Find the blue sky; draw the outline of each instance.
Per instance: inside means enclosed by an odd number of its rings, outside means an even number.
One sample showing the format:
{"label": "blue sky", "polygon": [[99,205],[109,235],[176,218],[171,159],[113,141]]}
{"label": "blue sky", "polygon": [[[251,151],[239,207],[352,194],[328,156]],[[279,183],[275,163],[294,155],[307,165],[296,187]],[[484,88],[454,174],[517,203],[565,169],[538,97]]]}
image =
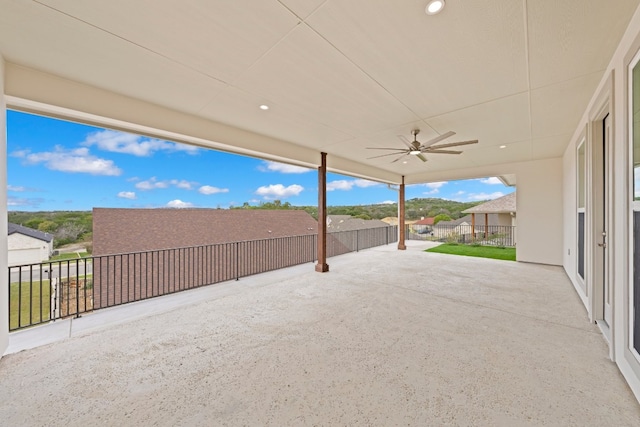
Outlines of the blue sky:
{"label": "blue sky", "polygon": [[[227,208],[248,202],[252,204],[278,199],[296,205],[317,205],[317,173],[313,170],[200,148],[13,111],[7,111],[7,136],[8,210],[38,211],[63,210],[89,210],[96,207],[146,208],[165,207],[180,207]],[[406,198],[435,197],[461,201],[491,200],[514,191],[492,176],[484,179],[444,182],[407,186]],[[382,184],[331,173],[327,176],[328,205],[353,205],[397,202],[397,193]]]}

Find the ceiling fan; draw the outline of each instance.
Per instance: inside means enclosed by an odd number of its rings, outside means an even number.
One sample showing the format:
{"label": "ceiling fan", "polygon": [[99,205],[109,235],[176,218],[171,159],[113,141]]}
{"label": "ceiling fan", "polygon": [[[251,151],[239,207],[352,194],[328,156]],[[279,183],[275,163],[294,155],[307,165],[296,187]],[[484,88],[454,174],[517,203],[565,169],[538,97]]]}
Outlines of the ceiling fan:
{"label": "ceiling fan", "polygon": [[461,154],[463,151],[451,150],[446,150],[448,148],[478,143],[478,140],[473,140],[434,145],[456,134],[452,131],[447,132],[424,143],[417,142],[417,136],[421,130],[417,129],[412,129],[413,141],[409,141],[404,135],[398,135],[407,148],[367,147],[367,149],[390,150],[396,151],[394,153],[384,154],[377,156],[369,157],[368,159],[383,157],[387,156],[400,155],[390,163],[395,163],[405,156],[410,155],[415,156],[424,162],[428,159],[422,155],[434,153],[439,154]]}

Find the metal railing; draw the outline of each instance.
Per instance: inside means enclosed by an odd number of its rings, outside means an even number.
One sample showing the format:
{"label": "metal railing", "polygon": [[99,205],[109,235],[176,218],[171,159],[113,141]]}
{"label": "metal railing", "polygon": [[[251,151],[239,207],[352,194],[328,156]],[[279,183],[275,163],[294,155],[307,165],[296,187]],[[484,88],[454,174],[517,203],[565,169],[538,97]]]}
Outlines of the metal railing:
{"label": "metal railing", "polygon": [[[72,316],[78,317],[83,313],[164,295],[305,263],[315,262],[317,258],[317,234],[256,240],[98,256],[77,259],[9,267],[9,330],[12,331]],[[376,228],[332,233],[327,234],[327,253],[329,257],[397,242],[397,227]]]}
{"label": "metal railing", "polygon": [[408,240],[424,240],[453,243],[472,244],[477,244],[487,246],[491,246],[512,247],[516,246],[515,230],[515,226],[511,226],[491,225],[487,226],[481,225],[472,226],[467,224],[457,225],[445,225],[437,224],[433,226],[407,225],[405,231]]}

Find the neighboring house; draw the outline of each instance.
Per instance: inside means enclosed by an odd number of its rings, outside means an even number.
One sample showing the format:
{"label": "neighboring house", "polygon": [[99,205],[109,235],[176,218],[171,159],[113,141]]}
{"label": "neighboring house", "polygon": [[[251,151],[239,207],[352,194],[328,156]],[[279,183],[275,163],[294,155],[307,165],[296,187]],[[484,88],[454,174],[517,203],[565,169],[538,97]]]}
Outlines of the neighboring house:
{"label": "neighboring house", "polygon": [[327,215],[327,232],[351,231],[358,230],[375,228],[388,227],[388,224],[380,220],[366,220],[358,218],[355,218],[349,215]]}
{"label": "neighboring house", "polygon": [[505,196],[486,202],[463,211],[462,213],[472,214],[470,215],[475,218],[475,224],[478,224],[478,220],[482,217],[488,218],[489,216],[488,225],[508,226],[516,226],[516,192],[514,192]]}
{"label": "neighboring house", "polygon": [[[196,283],[212,283],[305,262],[314,254],[317,223],[306,211],[298,210],[142,209],[119,209],[93,208],[93,272],[94,288],[101,291],[93,293],[93,308],[99,308],[184,289]],[[282,239],[291,236],[301,236],[293,241]],[[120,256],[103,257],[109,254],[124,254]],[[256,252],[268,256],[253,256]]]}
{"label": "neighboring house", "polygon": [[427,218],[422,218],[422,219],[415,222],[414,225],[427,226],[433,226],[435,218],[433,217],[429,217]]}
{"label": "neighboring house", "polygon": [[12,266],[39,263],[48,260],[53,252],[53,235],[16,224],[8,223],[8,265]]}
{"label": "neighboring house", "polygon": [[[398,217],[386,217],[380,220],[388,225],[394,226],[398,225]],[[405,226],[414,224],[417,221],[413,220],[405,220]]]}
{"label": "neighboring house", "polygon": [[506,196],[484,203],[463,211],[467,216],[451,221],[441,221],[433,227],[433,235],[440,239],[458,236],[463,241],[483,239],[487,241],[506,246],[516,246],[515,227],[515,217],[516,213],[515,204],[516,197],[515,192]]}
{"label": "neighboring house", "polygon": [[197,246],[231,242],[265,239],[280,237],[317,234],[317,221],[306,212],[301,210],[252,210],[234,209],[230,210],[212,209],[127,209],[93,208],[93,256],[111,254]]}
{"label": "neighboring house", "polygon": [[410,227],[410,231],[420,234],[430,233],[432,231],[434,224],[434,218],[430,217],[426,218],[423,217],[419,220],[414,222]]}

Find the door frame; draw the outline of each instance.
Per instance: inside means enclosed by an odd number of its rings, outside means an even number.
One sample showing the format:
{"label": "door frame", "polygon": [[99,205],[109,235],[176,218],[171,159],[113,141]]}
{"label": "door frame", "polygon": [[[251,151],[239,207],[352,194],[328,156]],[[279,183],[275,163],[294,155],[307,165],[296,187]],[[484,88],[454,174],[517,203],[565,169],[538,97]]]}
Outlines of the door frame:
{"label": "door frame", "polygon": [[[591,322],[597,323],[609,345],[609,356],[613,361],[615,356],[614,351],[615,306],[614,302],[615,294],[613,260],[614,247],[612,238],[615,234],[613,219],[615,201],[613,168],[615,134],[613,100],[614,76],[612,72],[606,81],[592,106],[588,116],[589,120],[587,128],[587,192],[586,209],[588,213],[585,219],[586,227],[585,246],[585,266],[589,303],[589,318]],[[612,312],[610,322],[604,323],[604,280],[608,281],[609,297]],[[604,134],[604,120],[608,115],[611,124],[607,152],[603,152]],[[603,157],[606,153],[607,163],[607,174],[606,178],[607,204],[604,204],[604,172]],[[606,228],[607,234],[607,250],[597,245],[603,241],[602,233]],[[604,224],[605,208],[607,224]],[[609,267],[605,271],[605,262]]]}

